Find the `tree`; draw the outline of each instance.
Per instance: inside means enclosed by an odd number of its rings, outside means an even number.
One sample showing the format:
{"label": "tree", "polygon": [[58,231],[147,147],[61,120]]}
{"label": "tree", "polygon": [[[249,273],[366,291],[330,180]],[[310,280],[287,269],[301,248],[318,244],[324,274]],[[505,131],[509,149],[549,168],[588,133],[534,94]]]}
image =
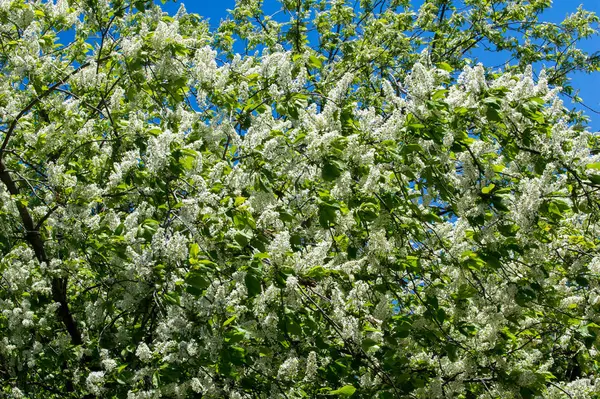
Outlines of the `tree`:
{"label": "tree", "polygon": [[[581,9],[558,25],[539,20],[551,0],[428,0],[416,10],[408,0],[282,0],[279,15],[264,15],[260,1],[241,0],[216,30],[183,8],[172,18],[148,0],[60,0],[56,2],[1,0],[0,5],[0,275],[0,390],[8,398],[289,398],[333,396],[363,398],[600,398],[598,350],[600,346],[600,161],[598,137],[587,130],[584,113],[566,109],[561,98],[577,96],[568,79],[573,73],[598,71],[600,59],[577,48],[578,42],[597,33],[598,17]],[[499,52],[511,60],[503,69],[487,68],[468,59],[477,47]]]}

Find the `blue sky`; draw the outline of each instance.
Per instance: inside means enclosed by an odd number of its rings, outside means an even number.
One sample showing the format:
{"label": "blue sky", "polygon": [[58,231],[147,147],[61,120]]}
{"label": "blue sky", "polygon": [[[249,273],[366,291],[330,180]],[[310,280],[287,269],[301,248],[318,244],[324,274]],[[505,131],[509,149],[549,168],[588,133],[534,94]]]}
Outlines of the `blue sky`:
{"label": "blue sky", "polygon": [[[210,20],[211,27],[217,27],[220,20],[226,18],[228,14],[227,10],[235,7],[235,0],[189,0],[183,2],[188,12],[197,13]],[[593,74],[577,74],[573,76],[572,86],[580,90],[579,96],[584,100],[585,104],[600,111],[600,72]],[[566,15],[575,11],[581,3],[585,9],[600,14],[600,0],[553,0],[553,6],[543,14],[542,20],[553,22],[560,22]],[[497,65],[505,61],[496,54],[488,55],[480,51],[480,61],[487,65]],[[598,36],[581,44],[581,47],[590,52],[600,51],[600,38]],[[586,110],[586,114],[592,119],[590,125],[593,130],[600,131],[600,115]],[[170,15],[176,12],[182,1],[165,3],[164,8]],[[264,0],[264,4],[267,10],[277,10],[279,1],[275,0]],[[565,99],[565,105],[569,108],[576,107],[569,99]],[[413,0],[415,4],[422,3],[422,0]]]}

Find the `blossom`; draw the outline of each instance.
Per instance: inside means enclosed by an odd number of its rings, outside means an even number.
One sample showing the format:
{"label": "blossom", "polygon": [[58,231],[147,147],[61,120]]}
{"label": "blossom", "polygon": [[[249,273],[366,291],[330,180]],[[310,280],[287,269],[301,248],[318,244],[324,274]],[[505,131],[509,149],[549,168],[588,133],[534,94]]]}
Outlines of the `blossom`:
{"label": "blossom", "polygon": [[153,355],[152,351],[149,348],[145,343],[140,343],[137,348],[136,351],[136,355],[141,361],[146,362],[150,361],[152,359]]}
{"label": "blossom", "polygon": [[86,379],[86,385],[88,389],[92,394],[96,395],[100,395],[103,391],[102,387],[104,384],[104,377],[105,373],[102,371],[95,371],[89,373]]}
{"label": "blossom", "polygon": [[306,364],[306,369],[304,379],[309,381],[313,379],[316,375],[318,370],[317,357],[316,352],[312,351],[311,351],[307,357]]}
{"label": "blossom", "polygon": [[298,373],[299,361],[297,357],[290,357],[283,362],[280,366],[277,375],[278,378],[282,380],[291,380],[295,378]]}

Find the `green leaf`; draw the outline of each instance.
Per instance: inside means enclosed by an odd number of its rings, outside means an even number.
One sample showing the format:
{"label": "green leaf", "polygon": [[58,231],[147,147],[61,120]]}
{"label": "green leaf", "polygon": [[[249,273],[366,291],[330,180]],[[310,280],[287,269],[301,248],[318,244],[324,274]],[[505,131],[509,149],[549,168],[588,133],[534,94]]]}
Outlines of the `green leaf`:
{"label": "green leaf", "polygon": [[162,132],[162,130],[158,127],[152,127],[147,130],[147,134],[148,133],[154,136],[159,136]]}
{"label": "green leaf", "polygon": [[251,238],[249,235],[243,232],[239,232],[235,234],[234,239],[241,247],[246,247],[248,244]]}
{"label": "green leaf", "polygon": [[562,216],[562,213],[558,205],[554,202],[550,202],[548,205],[548,209],[550,213],[560,217]]}
{"label": "green leaf", "polygon": [[180,158],[180,163],[184,170],[191,170],[193,167],[195,158],[191,156],[184,156]]}
{"label": "green leaf", "polygon": [[306,276],[314,279],[319,280],[323,278],[329,274],[328,270],[327,270],[322,266],[318,265],[320,266],[315,266],[309,270],[306,274]]}
{"label": "green leaf", "polygon": [[487,186],[483,187],[481,191],[482,193],[487,195],[488,194],[495,188],[495,184],[492,183]]}
{"label": "green leaf", "polygon": [[245,278],[245,282],[247,289],[249,297],[253,297],[261,293],[261,281],[259,277],[253,269],[247,272]]}
{"label": "green leaf", "polygon": [[236,315],[233,316],[228,319],[223,323],[223,327],[225,327],[232,323],[236,318]]}
{"label": "green leaf", "polygon": [[502,119],[500,115],[500,112],[496,108],[487,106],[486,111],[486,116],[489,121],[498,122],[500,122]]}
{"label": "green leaf", "polygon": [[335,224],[336,218],[336,210],[338,209],[330,204],[325,203],[321,203],[319,206],[319,221],[320,225],[324,228],[329,228],[330,226]]}
{"label": "green leaf", "polygon": [[322,176],[325,181],[332,181],[338,178],[341,174],[343,169],[343,165],[340,161],[332,159],[326,160],[322,169]]}
{"label": "green leaf", "polygon": [[464,115],[468,114],[469,110],[468,108],[464,107],[458,107],[454,109],[454,112],[459,115]]}
{"label": "green leaf", "polygon": [[166,302],[170,303],[174,305],[179,305],[180,303],[180,298],[178,293],[176,292],[171,292],[169,293],[165,293],[163,296]]}
{"label": "green leaf", "polygon": [[441,62],[435,65],[437,66],[437,67],[443,70],[451,73],[454,70],[452,66],[449,64],[445,62]]}
{"label": "green leaf", "polygon": [[409,154],[415,152],[421,152],[423,151],[422,147],[419,144],[413,143],[409,144],[407,144],[402,147],[401,153],[404,154]]}
{"label": "green leaf", "polygon": [[351,385],[347,385],[335,390],[330,392],[330,395],[335,395],[349,397],[353,395],[356,391],[355,387]]}
{"label": "green leaf", "polygon": [[441,99],[445,98],[445,94],[449,91],[446,89],[442,89],[434,92],[431,98],[435,101]]}
{"label": "green leaf", "polygon": [[286,321],[286,329],[288,333],[296,336],[300,336],[302,335],[302,331],[301,326],[292,318],[287,316]]}
{"label": "green leaf", "polygon": [[234,203],[234,207],[238,207],[243,204],[246,200],[247,198],[242,196],[238,196],[237,198],[236,196]]}
{"label": "green leaf", "polygon": [[357,212],[361,220],[368,222],[374,221],[379,215],[380,208],[379,204],[368,202],[363,202],[360,206]]}
{"label": "green leaf", "polygon": [[368,338],[366,339],[364,339],[361,345],[363,349],[363,350],[367,351],[371,348],[379,344],[378,343],[376,340],[375,340]]}
{"label": "green leaf", "polygon": [[210,286],[210,282],[205,275],[197,271],[190,271],[186,276],[184,282],[187,284],[186,291],[191,294],[196,296],[200,296],[204,294],[204,290]]}
{"label": "green leaf", "polygon": [[122,223],[118,225],[114,232],[114,235],[119,236],[121,236],[124,231],[125,227],[126,226]]}
{"label": "green leaf", "polygon": [[155,220],[151,219],[146,219],[142,224],[140,227],[140,235],[148,241],[151,241],[153,236],[156,232],[159,226],[159,222]]}
{"label": "green leaf", "polygon": [[199,245],[196,243],[192,243],[190,246],[189,253],[189,257],[193,259],[197,259],[198,258],[199,250]]}
{"label": "green leaf", "polygon": [[322,63],[320,59],[317,57],[313,55],[310,55],[308,61],[308,65],[314,68],[318,68],[319,70],[322,66]]}
{"label": "green leaf", "polygon": [[588,175],[587,177],[590,181],[591,182],[597,185],[600,185],[600,175],[595,174],[593,175]]}
{"label": "green leaf", "polygon": [[218,268],[218,265],[214,262],[211,261],[207,259],[201,259],[196,262],[196,263],[200,265],[203,265],[209,268],[214,269]]}
{"label": "green leaf", "polygon": [[600,170],[600,163],[590,163],[586,164],[586,169],[589,169]]}

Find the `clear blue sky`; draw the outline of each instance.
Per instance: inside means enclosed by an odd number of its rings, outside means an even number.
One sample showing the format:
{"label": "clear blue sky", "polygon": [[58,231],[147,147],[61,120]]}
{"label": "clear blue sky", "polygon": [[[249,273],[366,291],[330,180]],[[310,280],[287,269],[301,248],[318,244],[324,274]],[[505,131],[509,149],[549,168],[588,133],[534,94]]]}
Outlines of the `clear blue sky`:
{"label": "clear blue sky", "polygon": [[[235,0],[189,0],[183,2],[188,12],[197,13],[210,20],[211,27],[217,27],[220,20],[228,16],[227,10],[235,7]],[[584,100],[585,104],[600,111],[600,72],[593,74],[578,74],[573,77],[573,87],[580,90],[580,97]],[[553,22],[560,22],[566,15],[575,11],[581,3],[585,9],[595,12],[600,15],[600,0],[553,0],[553,7],[544,13],[542,20]],[[590,52],[600,51],[600,37],[596,37],[583,43],[580,47]],[[486,58],[483,52],[480,61],[487,65],[497,65],[504,61],[497,55]],[[589,111],[585,112],[591,119],[591,129],[600,130],[600,115]],[[176,12],[183,1],[179,0],[175,2],[168,2],[163,8],[172,15]],[[268,11],[278,9],[278,0],[264,0],[264,5]],[[565,99],[565,105],[569,108],[575,107],[570,100]],[[422,3],[422,0],[412,0],[416,5]]]}

